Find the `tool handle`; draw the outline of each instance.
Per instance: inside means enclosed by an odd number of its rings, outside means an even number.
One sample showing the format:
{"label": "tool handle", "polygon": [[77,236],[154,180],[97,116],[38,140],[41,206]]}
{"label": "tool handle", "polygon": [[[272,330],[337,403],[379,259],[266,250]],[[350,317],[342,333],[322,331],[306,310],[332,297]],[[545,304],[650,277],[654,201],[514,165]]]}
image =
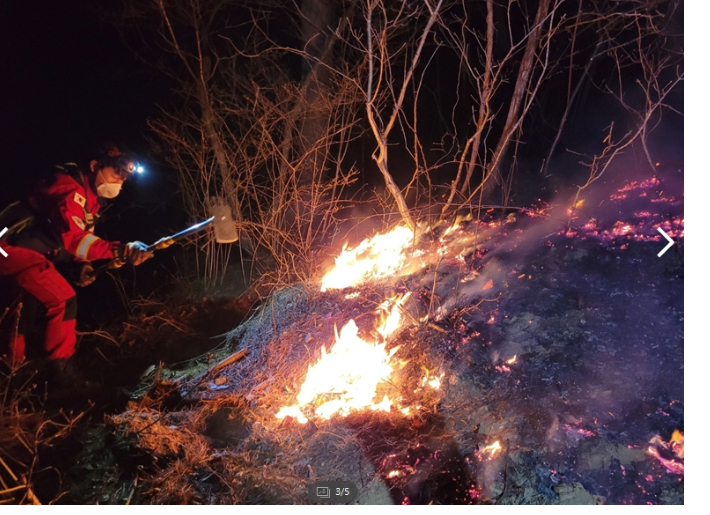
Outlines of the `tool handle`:
{"label": "tool handle", "polygon": [[[170,236],[162,238],[148,247],[148,251],[151,252],[157,250],[161,250],[168,247],[174,243],[191,235],[201,231],[211,226],[215,218],[214,216],[202,222],[201,222]],[[114,258],[107,263],[95,269],[93,274],[98,275],[112,269],[120,268],[124,263],[119,258]]]}
{"label": "tool handle", "polygon": [[211,226],[215,218],[214,216],[202,222],[201,222],[168,237],[162,238],[148,247],[148,251],[160,250],[169,246],[178,241],[203,230]]}

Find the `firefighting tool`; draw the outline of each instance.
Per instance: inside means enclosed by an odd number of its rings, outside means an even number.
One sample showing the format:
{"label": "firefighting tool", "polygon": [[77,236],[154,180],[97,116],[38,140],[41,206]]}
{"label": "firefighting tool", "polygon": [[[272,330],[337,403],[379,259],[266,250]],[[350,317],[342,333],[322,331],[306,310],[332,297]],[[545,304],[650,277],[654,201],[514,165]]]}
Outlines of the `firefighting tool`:
{"label": "firefighting tool", "polygon": [[[206,230],[211,227],[213,228],[216,242],[222,244],[235,243],[238,239],[238,235],[231,214],[231,208],[227,205],[222,205],[214,204],[211,208],[212,217],[170,236],[162,238],[151,245],[147,248],[146,252],[151,252],[164,249],[179,241],[199,232]],[[118,268],[124,265],[126,261],[125,258],[115,258],[106,264],[93,270],[95,275],[109,270]]]}

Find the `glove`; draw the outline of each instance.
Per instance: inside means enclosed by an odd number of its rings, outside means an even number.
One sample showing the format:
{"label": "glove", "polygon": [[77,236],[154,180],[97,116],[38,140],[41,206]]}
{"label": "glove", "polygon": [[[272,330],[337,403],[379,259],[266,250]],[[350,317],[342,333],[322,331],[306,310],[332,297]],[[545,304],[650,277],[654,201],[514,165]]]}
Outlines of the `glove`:
{"label": "glove", "polygon": [[76,285],[80,287],[84,287],[89,285],[93,283],[96,279],[96,275],[94,270],[92,266],[88,263],[84,263],[81,268],[79,273],[79,277],[77,281],[76,280]]}
{"label": "glove", "polygon": [[152,252],[148,250],[148,246],[144,243],[139,241],[127,243],[120,248],[120,257],[125,261],[135,266],[139,265],[149,258],[153,256]]}

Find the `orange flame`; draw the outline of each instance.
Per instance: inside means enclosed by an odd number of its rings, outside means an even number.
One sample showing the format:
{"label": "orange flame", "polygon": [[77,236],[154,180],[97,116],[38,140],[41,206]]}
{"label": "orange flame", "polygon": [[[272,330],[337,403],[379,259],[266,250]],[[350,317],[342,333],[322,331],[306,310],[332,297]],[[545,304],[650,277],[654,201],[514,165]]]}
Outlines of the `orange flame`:
{"label": "orange flame", "polygon": [[389,299],[384,302],[377,308],[381,315],[381,322],[377,330],[377,331],[385,340],[401,326],[402,306],[409,298],[412,292],[409,292],[399,299]]}
{"label": "orange flame", "polygon": [[405,251],[411,248],[413,242],[414,234],[408,227],[399,226],[384,234],[378,234],[361,242],[357,247],[350,249],[345,245],[341,253],[335,260],[335,265],[323,278],[321,282],[321,292],[330,289],[341,289],[365,283],[366,281],[395,275],[403,269],[406,263],[406,255]]}
{"label": "orange flame", "polygon": [[671,437],[670,444],[674,451],[675,455],[679,458],[684,459],[684,435],[679,430],[675,430]]}
{"label": "orange flame", "polygon": [[500,445],[499,441],[495,441],[495,442],[485,447],[478,451],[477,455],[478,455],[479,459],[484,460],[491,460],[495,459],[497,453],[501,451],[502,449],[501,445]]}
{"label": "orange flame", "polygon": [[386,395],[376,403],[378,385],[389,378],[394,369],[393,356],[397,349],[389,351],[385,350],[385,344],[368,343],[358,336],[358,326],[354,320],[350,320],[335,336],[336,342],[329,352],[322,348],[320,361],[310,366],[304,382],[297,397],[298,405],[283,408],[276,414],[277,419],[292,416],[303,424],[308,420],[302,410],[310,405],[315,405],[314,413],[319,418],[328,419],[337,414],[344,416],[356,410],[369,409],[375,411],[390,411],[392,404]]}
{"label": "orange flame", "polygon": [[400,363],[393,358],[399,347],[386,351],[384,341],[401,326],[402,305],[408,300],[410,293],[400,298],[385,300],[378,308],[382,316],[381,323],[377,330],[384,343],[369,343],[358,336],[358,326],[354,320],[350,320],[338,333],[336,328],[335,337],[336,343],[328,353],[323,346],[320,359],[315,365],[311,365],[297,397],[297,405],[282,408],[277,414],[277,418],[293,417],[303,424],[309,418],[304,414],[303,409],[313,410],[316,417],[323,419],[329,419],[337,414],[345,416],[354,411],[368,409],[374,411],[391,411],[392,403],[385,394],[378,403],[376,400],[380,383],[390,380],[392,373]]}

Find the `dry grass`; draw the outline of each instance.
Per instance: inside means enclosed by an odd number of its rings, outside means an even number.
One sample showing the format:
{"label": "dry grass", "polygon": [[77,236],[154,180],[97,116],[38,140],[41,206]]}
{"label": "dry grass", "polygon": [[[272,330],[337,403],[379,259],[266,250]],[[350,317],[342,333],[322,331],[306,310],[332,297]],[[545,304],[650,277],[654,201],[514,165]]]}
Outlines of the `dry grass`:
{"label": "dry grass", "polygon": [[[165,411],[162,396],[154,394],[131,405],[124,413],[109,419],[140,448],[163,460],[158,473],[147,480],[142,491],[154,503],[307,503],[306,486],[314,480],[351,480],[362,490],[378,479],[377,464],[372,462],[370,435],[375,427],[406,431],[411,430],[411,422],[400,415],[363,414],[303,425],[291,419],[278,420],[275,415],[280,408],[292,404],[308,368],[320,355],[320,347],[334,344],[334,326],[342,327],[350,317],[355,318],[363,334],[376,323],[374,308],[393,293],[391,287],[361,289],[358,298],[345,299],[342,293],[322,293],[313,288],[300,285],[279,290],[246,321],[228,335],[231,349],[250,348],[245,358],[215,373],[181,384],[179,388],[188,407],[178,411]],[[412,392],[425,373],[422,364],[433,370],[438,364],[428,362],[425,354],[417,345],[406,345],[400,358],[409,362],[387,388],[390,398],[406,398],[405,391]],[[404,402],[422,405],[422,417],[436,409],[439,397],[410,394]],[[401,339],[412,338],[411,334],[403,330]]]}
{"label": "dry grass", "polygon": [[38,384],[37,372],[26,365],[0,372],[0,391],[2,395],[0,406],[0,504],[42,504],[34,492],[33,487],[34,476],[37,472],[40,451],[55,444],[70,433],[84,417],[87,412],[83,411],[77,414],[60,411],[56,413],[49,413],[43,408],[47,398],[46,385]]}

